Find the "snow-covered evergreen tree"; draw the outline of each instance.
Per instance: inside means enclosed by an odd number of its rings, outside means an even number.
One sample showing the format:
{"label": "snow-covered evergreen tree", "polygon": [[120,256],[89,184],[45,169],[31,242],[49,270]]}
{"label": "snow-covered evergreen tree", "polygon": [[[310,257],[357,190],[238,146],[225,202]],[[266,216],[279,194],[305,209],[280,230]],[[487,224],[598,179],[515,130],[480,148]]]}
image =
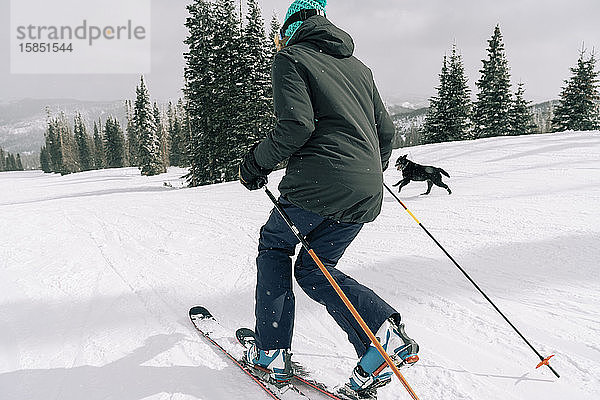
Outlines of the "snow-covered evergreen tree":
{"label": "snow-covered evergreen tree", "polygon": [[474,108],[474,136],[478,138],[510,134],[510,109],[512,104],[510,76],[508,62],[506,56],[500,27],[496,25],[492,38],[488,41],[489,45],[487,59],[483,60],[483,67],[480,71],[481,77],[476,83],[479,90]]}
{"label": "snow-covered evergreen tree", "polygon": [[215,159],[217,139],[213,125],[215,108],[213,88],[214,84],[213,74],[217,60],[213,51],[213,41],[215,20],[214,13],[214,5],[204,0],[196,0],[187,6],[189,14],[185,24],[189,32],[188,36],[185,41],[189,48],[188,52],[184,54],[186,65],[184,70],[185,84],[185,105],[188,117],[190,136],[188,147],[188,153],[190,168],[187,178],[189,186],[197,186],[209,184],[215,181]]}
{"label": "snow-covered evergreen tree", "polygon": [[181,137],[180,153],[182,156],[180,166],[189,166],[190,148],[192,134],[191,133],[191,127],[189,115],[183,99],[179,99],[177,103],[176,110],[179,122],[181,126],[181,130],[180,139]]}
{"label": "snow-covered evergreen tree", "polygon": [[243,75],[245,60],[242,53],[240,19],[236,12],[235,2],[231,0],[216,0],[214,10],[215,21],[213,25],[212,48],[214,59],[217,63],[212,65],[211,72],[213,79],[211,86],[213,106],[211,112],[211,130],[210,134],[213,138],[212,152],[208,154],[212,162],[211,171],[212,183],[238,179],[238,168],[240,157],[239,140],[245,133],[245,99],[243,95],[244,86],[248,83]]}
{"label": "snow-covered evergreen tree", "polygon": [[191,133],[188,143],[188,160],[191,166],[187,179],[190,186],[195,186],[238,179],[238,164],[250,145],[265,136],[273,126],[270,74],[272,53],[272,46],[266,36],[264,23],[256,0],[249,0],[246,24],[241,28],[240,20],[233,0],[217,0],[213,2],[196,0],[188,6],[189,16],[185,23],[190,33],[185,42],[190,50],[185,55],[185,101],[188,117],[182,119],[185,132]]}
{"label": "snow-covered evergreen tree", "polygon": [[60,143],[60,151],[61,153],[60,158],[62,162],[60,166],[59,172],[63,175],[79,172],[81,170],[77,146],[71,127],[64,112],[61,112],[55,120],[55,126],[58,139]]}
{"label": "snow-covered evergreen tree", "polygon": [[74,134],[78,152],[78,156],[80,164],[80,171],[88,171],[93,169],[93,156],[90,141],[89,135],[87,133],[87,129],[83,121],[83,119],[80,113],[77,113],[74,120]]}
{"label": "snow-covered evergreen tree", "polygon": [[117,119],[110,116],[106,119],[104,131],[105,135],[106,168],[120,168],[125,166],[126,161],[125,152],[126,152],[125,145],[125,138],[120,125]]}
{"label": "snow-covered evergreen tree", "polygon": [[139,139],[139,164],[142,175],[153,176],[164,172],[164,166],[160,154],[160,139],[157,134],[157,126],[154,117],[154,112],[150,101],[150,97],[146,85],[142,76],[139,86],[136,89],[136,100],[134,106],[133,118],[134,128]]}
{"label": "snow-covered evergreen tree", "polygon": [[55,118],[51,117],[48,108],[47,111],[47,125],[45,135],[45,142],[49,157],[50,161],[50,171],[56,173],[60,173],[60,169],[62,164],[62,157],[61,142],[57,125]]}
{"label": "snow-covered evergreen tree", "polygon": [[449,61],[444,55],[442,70],[440,74],[440,84],[437,95],[430,99],[430,105],[423,129],[423,143],[432,143],[467,139],[470,129],[471,99],[462,59],[454,44]]}
{"label": "snow-covered evergreen tree", "polygon": [[13,166],[13,157],[10,152],[5,152],[1,147],[0,149],[0,172],[10,171],[14,171],[14,169],[16,166],[16,160]]}
{"label": "snow-covered evergreen tree", "polygon": [[101,169],[105,168],[105,154],[104,141],[103,136],[101,131],[102,127],[101,123],[94,122],[94,129],[93,127],[94,132],[93,136],[94,148],[94,161],[95,169]]}
{"label": "snow-covered evergreen tree", "polygon": [[133,112],[131,102],[130,100],[126,100],[125,104],[127,124],[126,129],[126,135],[128,159],[128,165],[136,167],[140,166],[139,157],[140,140],[138,132],[135,125]]}
{"label": "snow-covered evergreen tree", "polygon": [[468,86],[468,80],[465,74],[464,64],[461,56],[457,51],[456,45],[454,45],[450,59],[450,65],[447,86],[448,102],[448,113],[447,117],[448,121],[449,136],[449,140],[462,140],[467,139],[470,133],[471,123],[470,119],[471,117],[472,105],[470,97],[470,90]]}
{"label": "snow-covered evergreen tree", "polygon": [[[44,173],[48,173],[52,172],[51,166],[51,162],[49,152],[46,147],[47,146],[42,146],[40,152],[40,162],[41,168]],[[0,171],[2,170],[0,164]],[[0,154],[0,159],[1,157],[1,152]]]}
{"label": "snow-covered evergreen tree", "polygon": [[169,101],[167,116],[168,121],[167,125],[169,140],[169,164],[173,166],[178,166],[182,167],[186,166],[186,140],[185,140],[181,118],[183,118],[179,111],[180,107],[175,106]]}
{"label": "snow-covered evergreen tree", "polygon": [[156,129],[156,134],[159,140],[159,154],[162,164],[164,168],[163,172],[165,172],[169,166],[169,146],[167,132],[163,124],[163,119],[158,104],[154,101],[153,110],[153,115],[155,123]]}
{"label": "snow-covered evergreen tree", "polygon": [[447,102],[448,98],[448,78],[449,72],[447,56],[444,54],[441,72],[439,73],[440,85],[436,88],[437,92],[437,96],[430,97],[430,106],[423,125],[423,143],[436,143],[445,141],[447,139],[446,124],[445,116],[447,115],[448,106]]}
{"label": "snow-covered evergreen tree", "polygon": [[576,66],[571,68],[572,75],[565,83],[560,96],[560,101],[554,112],[553,124],[556,131],[573,130],[579,131],[592,130],[600,128],[600,116],[599,73],[595,68],[596,59],[594,52],[586,58],[586,51],[582,49]]}
{"label": "snow-covered evergreen tree", "polygon": [[9,152],[7,152],[7,155],[5,161],[5,171],[15,171],[16,169],[16,161],[13,155]]}
{"label": "snow-covered evergreen tree", "polygon": [[16,170],[18,171],[22,171],[24,170],[20,154],[18,153],[16,157]]}
{"label": "snow-covered evergreen tree", "polygon": [[523,82],[520,82],[517,87],[517,91],[515,94],[513,103],[512,103],[509,115],[510,117],[510,135],[520,135],[531,134],[536,127],[533,121],[533,117],[529,108],[531,102],[524,99],[524,86]]}
{"label": "snow-covered evergreen tree", "polygon": [[246,24],[242,32],[240,58],[242,62],[240,104],[239,114],[242,118],[237,127],[238,140],[228,142],[235,148],[232,160],[235,170],[250,146],[264,138],[268,132],[274,128],[275,120],[273,115],[271,75],[271,66],[273,54],[273,41],[267,40],[264,21],[262,17],[260,7],[257,0],[248,0],[248,13],[246,17]]}

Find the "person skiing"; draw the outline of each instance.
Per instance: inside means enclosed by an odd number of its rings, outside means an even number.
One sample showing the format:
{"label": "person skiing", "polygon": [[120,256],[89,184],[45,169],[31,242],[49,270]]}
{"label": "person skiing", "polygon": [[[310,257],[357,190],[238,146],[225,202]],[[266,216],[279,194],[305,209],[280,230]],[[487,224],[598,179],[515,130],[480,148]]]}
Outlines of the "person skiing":
{"label": "person skiing", "polygon": [[[250,190],[261,189],[267,182],[267,175],[283,161],[288,160],[286,172],[279,185],[280,197],[278,201],[331,273],[388,353],[398,365],[417,362],[418,344],[407,336],[399,313],[370,289],[334,267],[364,225],[377,217],[381,210],[383,195],[383,171],[387,168],[391,154],[394,125],[382,102],[370,69],[353,56],[354,44],[351,36],[327,20],[325,12],[326,0],[295,0],[288,9],[282,29],[275,39],[278,51],[274,58],[272,69],[273,101],[277,121],[275,129],[248,152],[239,168],[240,182]],[[291,376],[290,351],[293,331],[295,299],[292,289],[292,260],[298,240],[274,208],[265,224],[261,229],[257,256],[256,317],[256,340],[245,356],[249,363],[270,371],[273,380],[285,383]],[[390,381],[392,373],[382,357],[305,250],[301,249],[295,261],[294,276],[299,285],[310,298],[324,305],[337,324],[344,330],[357,353],[359,360],[345,386],[356,393],[365,393]]]}

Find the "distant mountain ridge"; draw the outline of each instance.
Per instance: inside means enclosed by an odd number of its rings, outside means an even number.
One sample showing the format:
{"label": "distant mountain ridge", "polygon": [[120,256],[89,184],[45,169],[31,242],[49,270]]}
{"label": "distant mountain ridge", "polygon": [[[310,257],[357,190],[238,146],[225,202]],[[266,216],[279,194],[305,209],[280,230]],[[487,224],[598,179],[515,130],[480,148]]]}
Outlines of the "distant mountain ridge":
{"label": "distant mountain ridge", "polygon": [[[72,121],[76,113],[80,112],[91,134],[93,123],[100,118],[104,122],[109,115],[117,118],[124,128],[126,123],[125,100],[105,101],[84,101],[72,99],[23,99],[14,101],[0,102],[0,147],[9,152],[35,156],[44,143],[47,116],[46,109],[50,110],[50,115],[56,115],[61,111],[65,112],[68,119]],[[418,132],[422,127],[428,107],[418,107],[424,102],[408,102],[399,100],[398,102],[387,102],[387,106],[396,126],[398,134],[393,147],[415,144],[418,140]],[[535,121],[538,126],[538,133],[545,133],[551,130],[552,109],[556,105],[557,99],[530,106]]]}
{"label": "distant mountain ridge", "polygon": [[[394,148],[406,147],[421,144],[420,140],[421,136],[420,131],[423,126],[427,112],[430,108],[426,107],[417,109],[411,109],[398,105],[387,105],[388,109],[396,127],[396,136],[393,143]],[[533,133],[547,133],[552,131],[552,126],[553,110],[559,102],[557,99],[531,105],[529,108],[532,115],[533,122],[537,127]]]}
{"label": "distant mountain ridge", "polygon": [[0,103],[0,147],[7,151],[14,153],[29,153],[38,152],[43,143],[47,120],[47,108],[53,117],[63,110],[69,120],[72,121],[76,113],[80,112],[90,131],[93,127],[93,122],[101,118],[104,122],[109,115],[118,118],[122,124],[126,121],[125,101],[83,101],[71,99],[24,99],[20,100]]}

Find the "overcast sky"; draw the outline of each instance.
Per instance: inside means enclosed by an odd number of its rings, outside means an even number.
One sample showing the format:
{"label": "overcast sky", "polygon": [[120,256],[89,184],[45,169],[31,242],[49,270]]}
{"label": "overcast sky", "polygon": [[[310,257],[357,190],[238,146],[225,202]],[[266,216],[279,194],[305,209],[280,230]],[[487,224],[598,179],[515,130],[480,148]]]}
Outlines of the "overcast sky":
{"label": "overcast sky", "polygon": [[[500,23],[511,71],[513,82],[524,81],[527,99],[538,102],[558,97],[564,79],[569,76],[569,67],[575,65],[582,43],[590,50],[594,48],[600,53],[600,0],[330,0],[327,9],[329,19],[354,37],[356,48],[355,55],[372,68],[381,93],[389,100],[400,101],[423,100],[432,95],[437,84],[443,56],[455,42],[464,58],[467,76],[473,91],[494,26]],[[72,98],[84,100],[118,100],[132,97],[139,77],[135,75],[22,75],[10,74],[9,48],[10,44],[10,25],[9,0],[0,1],[0,101],[24,98]],[[184,26],[187,0],[152,0],[152,72],[146,76],[151,95],[159,101],[181,97],[184,46],[182,42],[188,33]],[[283,17],[291,0],[260,0],[268,23],[274,10]]]}

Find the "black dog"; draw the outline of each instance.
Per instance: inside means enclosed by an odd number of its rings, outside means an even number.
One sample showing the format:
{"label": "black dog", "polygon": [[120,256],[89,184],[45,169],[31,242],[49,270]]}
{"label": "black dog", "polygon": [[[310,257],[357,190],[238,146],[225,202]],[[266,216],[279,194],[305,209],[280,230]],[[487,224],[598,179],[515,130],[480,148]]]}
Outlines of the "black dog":
{"label": "black dog", "polygon": [[430,192],[433,185],[434,184],[447,190],[449,195],[452,193],[448,186],[442,182],[442,174],[448,177],[450,177],[448,173],[442,169],[437,167],[420,165],[409,160],[408,160],[406,155],[405,155],[398,158],[395,165],[399,171],[402,171],[403,179],[394,185],[392,186],[399,186],[399,191],[411,181],[427,181],[428,186],[427,191],[422,195],[428,195]]}

